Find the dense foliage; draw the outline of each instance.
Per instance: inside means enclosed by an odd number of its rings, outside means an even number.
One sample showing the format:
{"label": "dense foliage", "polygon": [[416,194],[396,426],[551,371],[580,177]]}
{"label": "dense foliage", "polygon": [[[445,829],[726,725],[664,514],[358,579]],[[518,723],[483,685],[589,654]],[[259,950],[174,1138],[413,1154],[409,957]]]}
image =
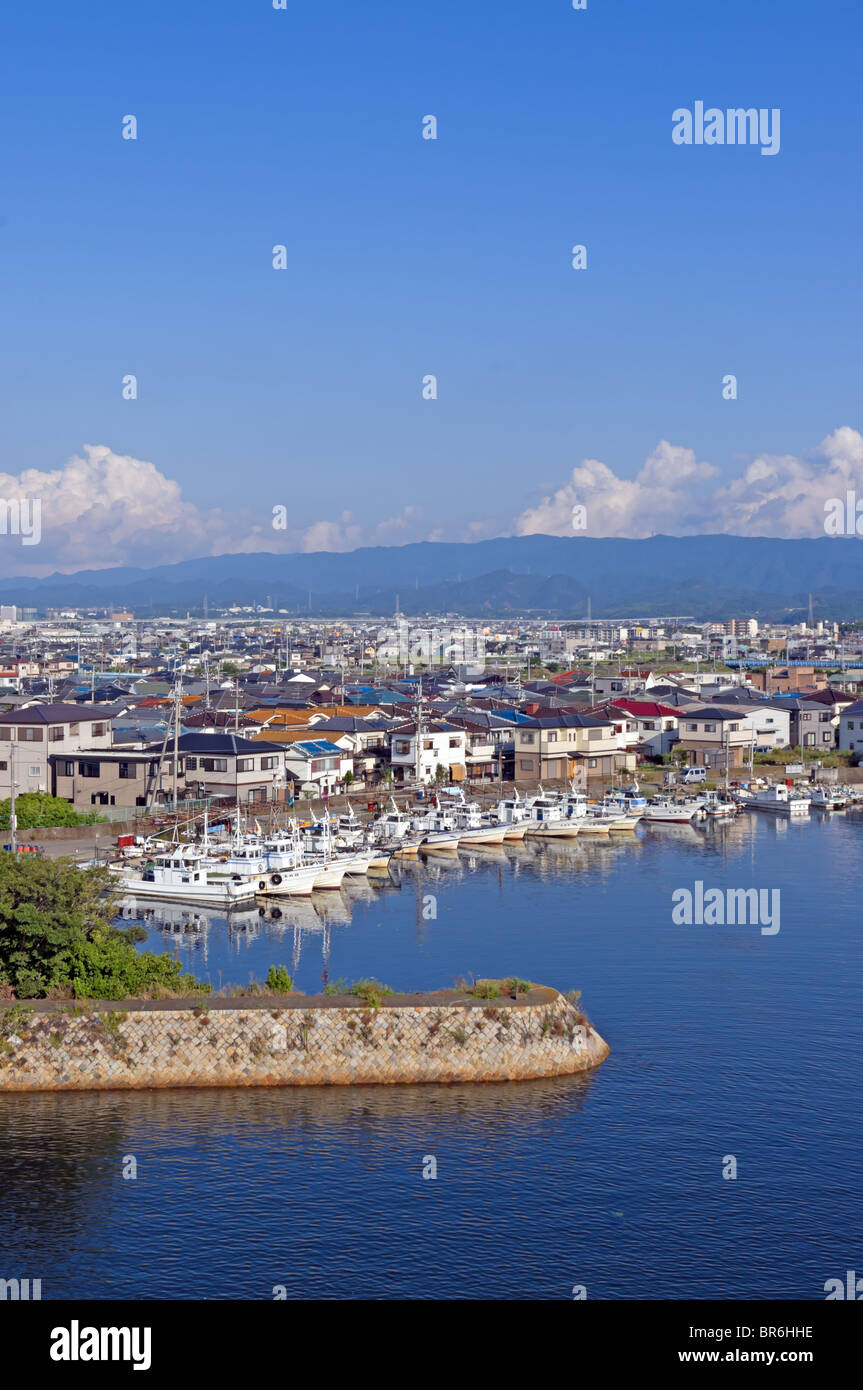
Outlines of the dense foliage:
{"label": "dense foliage", "polygon": [[54,996],[114,999],[208,993],[211,987],[183,973],[181,965],[168,955],[136,952],[133,941],[140,938],[140,928],[120,929],[111,924],[113,880],[107,868],[80,870],[65,861],[0,852],[0,992],[23,998]]}
{"label": "dense foliage", "polygon": [[[98,813],[80,813],[66,800],[52,796],[46,793],[25,793],[16,797],[15,807],[18,830],[40,827],[57,826],[70,826],[96,823],[100,818]],[[0,829],[8,830],[10,822],[10,800],[0,801]]]}

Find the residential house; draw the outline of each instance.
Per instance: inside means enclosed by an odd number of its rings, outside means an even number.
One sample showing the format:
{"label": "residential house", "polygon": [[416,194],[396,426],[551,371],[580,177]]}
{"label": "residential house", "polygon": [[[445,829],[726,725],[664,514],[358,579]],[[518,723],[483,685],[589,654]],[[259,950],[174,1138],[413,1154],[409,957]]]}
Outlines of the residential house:
{"label": "residential house", "polygon": [[703,705],[679,712],[680,748],[686,752],[689,764],[715,768],[743,766],[752,744],[752,734],[745,717],[730,709]]}
{"label": "residential house", "polygon": [[618,737],[613,720],[580,714],[555,713],[536,716],[518,723],[515,730],[515,784],[533,784],[553,780],[606,778],[616,771],[635,768],[635,755],[618,749]]}
{"label": "residential house", "polygon": [[286,754],[281,744],[260,739],[251,739],[236,733],[187,732],[178,738],[178,749],[184,755],[186,784],[190,794],[199,797],[224,797],[241,802],[280,800],[285,784]]}
{"label": "residential house", "polygon": [[[172,801],[174,793],[173,752],[169,752],[160,760],[162,744],[143,750],[116,748],[85,749],[76,758],[65,754],[49,754],[52,794],[68,801],[79,811],[88,812],[103,807],[116,807],[118,811],[129,811],[147,806],[163,806]],[[177,800],[186,800],[185,760],[181,755],[177,761]]]}
{"label": "residential house", "polygon": [[863,699],[853,703],[845,708],[839,716],[839,728],[838,745],[840,750],[858,754],[863,760]]}
{"label": "residential house", "polygon": [[[427,783],[435,780],[438,767],[443,768],[449,780],[460,781],[466,777],[466,756],[467,738],[465,730],[445,720],[432,718],[422,722],[422,746],[420,752],[420,781]],[[409,781],[415,779],[417,767],[417,726],[415,720],[396,724],[391,729],[391,768],[396,781]]]}
{"label": "residential house", "polygon": [[668,754],[679,740],[679,727],[680,710],[660,702],[627,697],[617,697],[611,703],[632,718],[637,729],[639,751],[647,758],[660,758]]}
{"label": "residential house", "polygon": [[81,750],[110,748],[112,739],[111,724],[94,706],[56,704],[31,704],[0,714],[0,799],[9,798],[13,763],[17,795],[32,792],[51,792],[53,776],[49,759],[52,754],[75,755]]}
{"label": "residential house", "polygon": [[303,795],[318,796],[327,796],[343,783],[346,773],[353,770],[353,758],[335,742],[325,738],[311,738],[306,740],[298,739],[281,746],[287,771],[292,774]]}

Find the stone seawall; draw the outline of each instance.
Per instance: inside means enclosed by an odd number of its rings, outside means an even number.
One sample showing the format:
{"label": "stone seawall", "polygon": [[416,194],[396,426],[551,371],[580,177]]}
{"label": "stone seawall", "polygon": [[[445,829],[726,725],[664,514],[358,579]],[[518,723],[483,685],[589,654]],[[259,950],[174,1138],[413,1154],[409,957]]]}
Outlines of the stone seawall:
{"label": "stone seawall", "polygon": [[0,1007],[0,1092],[132,1089],[176,1087],[387,1084],[425,1082],[500,1081],[549,1077],[586,1071],[604,1061],[610,1049],[573,1004],[554,990],[535,988],[518,1000],[477,1001],[453,994],[387,997],[378,1009],[319,997],[287,996],[238,1000],[213,1000],[202,1006],[184,1001],[78,1004],[41,1002]]}

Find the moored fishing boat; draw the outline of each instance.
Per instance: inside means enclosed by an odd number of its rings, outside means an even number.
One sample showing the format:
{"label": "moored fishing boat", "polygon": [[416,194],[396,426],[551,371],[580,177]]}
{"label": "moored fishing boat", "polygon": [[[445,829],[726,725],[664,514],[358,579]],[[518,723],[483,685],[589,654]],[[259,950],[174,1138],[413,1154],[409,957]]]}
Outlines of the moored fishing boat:
{"label": "moored fishing boat", "polygon": [[119,864],[111,867],[125,891],[138,898],[196,902],[225,907],[254,898],[257,891],[254,879],[246,876],[214,872],[202,859],[200,851],[194,846],[176,843],[139,865]]}

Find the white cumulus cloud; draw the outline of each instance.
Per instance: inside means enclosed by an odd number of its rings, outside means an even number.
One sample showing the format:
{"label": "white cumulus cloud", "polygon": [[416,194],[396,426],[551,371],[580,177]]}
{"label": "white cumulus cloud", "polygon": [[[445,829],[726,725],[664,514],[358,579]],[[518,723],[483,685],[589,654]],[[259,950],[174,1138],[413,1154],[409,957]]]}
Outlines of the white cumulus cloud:
{"label": "white cumulus cloud", "polygon": [[[719,470],[712,464],[698,461],[694,450],[660,441],[632,480],[621,478],[606,464],[590,458],[573,468],[571,479],[516,517],[512,529],[516,535],[539,534],[641,538],[660,533],[677,535],[722,533],[770,537],[816,537],[824,534],[825,503],[832,497],[844,497],[847,488],[863,492],[863,435],[847,425],[832,432],[807,456],[759,454],[749,461],[739,476],[719,482]],[[573,507],[586,508],[586,526],[573,528]]]}

